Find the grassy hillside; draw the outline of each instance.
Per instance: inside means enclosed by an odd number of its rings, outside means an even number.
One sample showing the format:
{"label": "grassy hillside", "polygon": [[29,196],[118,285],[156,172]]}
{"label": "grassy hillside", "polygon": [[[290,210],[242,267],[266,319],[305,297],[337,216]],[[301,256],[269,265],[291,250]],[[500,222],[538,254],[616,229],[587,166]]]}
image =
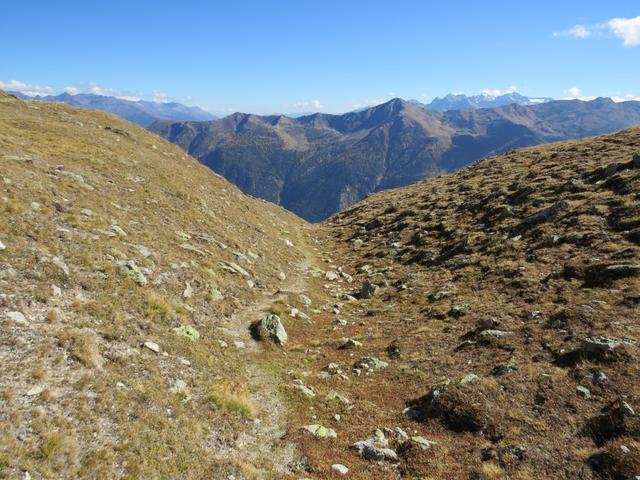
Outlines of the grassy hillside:
{"label": "grassy hillside", "polygon": [[[374,195],[327,221],[328,241],[342,245],[331,252],[355,278],[356,289],[345,284],[336,294],[357,292],[363,282],[371,282],[368,292],[378,291],[368,299],[347,303],[342,317],[350,322],[340,334],[363,341],[359,356],[375,354],[390,364],[388,368],[356,380],[344,393],[363,400],[356,431],[344,442],[346,446],[376,428],[400,426],[408,432],[416,431],[437,443],[427,451],[399,446],[400,472],[407,478],[535,479],[540,478],[632,478],[640,472],[640,367],[637,360],[640,343],[640,129],[633,129],[609,136],[512,151],[501,157],[488,158],[457,173]],[[350,363],[347,356],[337,351],[323,362]],[[336,342],[330,331],[318,343]]]}
{"label": "grassy hillside", "polygon": [[0,91],[0,324],[3,332],[0,341],[0,477],[21,478],[25,470],[34,478],[217,478],[234,474],[239,478],[261,478],[280,457],[254,425],[270,413],[260,403],[262,385],[248,378],[244,367],[250,348],[244,338],[248,319],[236,315],[296,277],[303,257],[301,243],[308,226],[279,207],[243,196],[238,189],[167,142],[110,114],[75,109],[61,104],[26,103]]}

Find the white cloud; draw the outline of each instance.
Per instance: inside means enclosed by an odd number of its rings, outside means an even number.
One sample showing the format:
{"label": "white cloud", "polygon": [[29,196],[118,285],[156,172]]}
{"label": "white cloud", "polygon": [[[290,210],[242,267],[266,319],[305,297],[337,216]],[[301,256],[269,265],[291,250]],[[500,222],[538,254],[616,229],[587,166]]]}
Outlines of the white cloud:
{"label": "white cloud", "polygon": [[640,16],[630,18],[614,18],[604,23],[588,25],[577,24],[566,30],[559,31],[553,33],[553,37],[571,37],[577,39],[585,39],[591,37],[614,36],[623,39],[623,46],[636,46],[640,45]]}
{"label": "white cloud", "polygon": [[590,101],[595,99],[598,97],[587,95],[583,95],[581,89],[577,87],[571,87],[564,91],[568,96],[562,99],[565,100],[573,100]]}
{"label": "white cloud", "polygon": [[76,95],[82,92],[81,91],[79,88],[72,86],[68,86],[63,89],[65,93],[67,93],[71,95]]}
{"label": "white cloud", "polygon": [[575,38],[582,39],[586,38],[592,35],[594,31],[592,27],[588,27],[580,24],[577,24],[569,29],[553,33],[553,36],[558,37],[566,36]]}
{"label": "white cloud", "polygon": [[495,97],[511,93],[515,93],[518,89],[518,87],[514,85],[511,86],[504,90],[496,89],[483,89],[481,92],[482,94],[490,96]]}
{"label": "white cloud", "polygon": [[324,107],[320,101],[316,99],[311,100],[298,102],[293,105],[293,108],[303,111],[308,110],[322,110]]}
{"label": "white cloud", "polygon": [[577,87],[571,87],[565,91],[570,97],[574,97],[575,98],[580,97],[581,93],[581,90]]}
{"label": "white cloud", "polygon": [[623,45],[628,46],[635,46],[640,45],[640,16],[633,18],[615,18],[606,23],[611,30],[612,33],[623,40]]}
{"label": "white cloud", "polygon": [[0,89],[7,91],[17,91],[29,96],[35,96],[39,95],[44,96],[52,94],[54,91],[53,87],[27,84],[17,80],[10,80],[6,81],[0,81]]}

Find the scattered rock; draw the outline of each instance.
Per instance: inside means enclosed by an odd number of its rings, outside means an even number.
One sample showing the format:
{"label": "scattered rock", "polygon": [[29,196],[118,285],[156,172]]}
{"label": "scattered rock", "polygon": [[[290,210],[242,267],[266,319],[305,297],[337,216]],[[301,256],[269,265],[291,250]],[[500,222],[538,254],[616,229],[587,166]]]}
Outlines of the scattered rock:
{"label": "scattered rock", "polygon": [[330,428],[327,428],[321,425],[315,424],[307,425],[302,428],[317,437],[322,438],[337,438],[337,434],[336,431]]}
{"label": "scattered rock", "polygon": [[232,273],[238,273],[243,276],[246,277],[250,277],[251,275],[244,269],[235,263],[233,262],[228,262],[220,261],[217,266],[223,269]]}
{"label": "scattered rock", "polygon": [[27,396],[36,396],[41,394],[45,389],[43,386],[37,385],[39,386],[34,386],[29,390],[26,393]]}
{"label": "scattered rock", "polygon": [[339,347],[337,348],[342,349],[350,349],[362,347],[363,343],[359,341],[351,338],[343,338]]}
{"label": "scattered rock", "polygon": [[315,398],[316,394],[315,392],[312,388],[307,386],[303,384],[297,384],[293,385],[293,387],[299,390],[302,394],[308,398]]}
{"label": "scattered rock", "polygon": [[120,226],[116,225],[111,225],[111,230],[115,232],[118,235],[122,237],[127,237],[127,234]]}
{"label": "scattered rock", "polygon": [[624,345],[629,345],[630,342],[615,337],[599,336],[595,336],[586,338],[581,349],[586,355],[601,359],[610,356],[615,353],[616,349]]}
{"label": "scattered rock", "polygon": [[192,341],[196,341],[200,338],[200,334],[196,329],[191,326],[182,325],[182,326],[175,328],[174,330],[178,336],[186,338]]}
{"label": "scattered rock", "polygon": [[28,325],[28,322],[29,323],[24,315],[20,312],[16,311],[11,311],[13,312],[8,312],[6,313],[6,317],[13,321],[15,323],[19,325]]}
{"label": "scattered rock", "polygon": [[[383,447],[376,446],[376,443],[380,443],[380,441],[377,437],[373,437],[367,440],[362,440],[354,443],[351,447],[353,449],[363,458],[368,460],[379,461],[398,462],[398,456],[395,451],[385,446]],[[381,443],[386,444],[386,441]]]}
{"label": "scattered rock", "polygon": [[0,242],[0,251],[2,251],[6,250],[6,248],[5,244],[1,241]]}
{"label": "scattered rock", "polygon": [[580,432],[584,435],[590,436],[597,445],[601,446],[610,440],[621,437],[628,437],[640,440],[640,416],[637,415],[633,407],[625,400],[621,398],[603,407],[600,414],[590,419]]}
{"label": "scattered rock", "polygon": [[298,297],[299,302],[305,306],[309,307],[312,303],[311,299],[307,296],[302,294]]}
{"label": "scattered rock", "polygon": [[341,475],[346,475],[350,471],[349,470],[345,465],[339,464],[333,464],[331,467],[332,471],[336,472]]}
{"label": "scattered rock", "polygon": [[365,280],[361,288],[358,293],[357,298],[362,299],[369,299],[375,295],[379,289],[379,286],[373,283],[368,280]]}
{"label": "scattered rock", "polygon": [[191,394],[189,389],[185,381],[178,379],[172,383],[172,385],[170,388],[170,392],[181,397],[182,402],[188,402],[191,398]]}
{"label": "scattered rock", "polygon": [[411,440],[424,450],[430,449],[433,446],[437,444],[437,442],[426,439],[424,437],[420,436],[413,436],[412,435]]}
{"label": "scattered rock", "polygon": [[584,274],[584,281],[586,286],[605,286],[610,284],[614,281],[623,278],[635,276],[640,276],[640,264],[601,264],[599,265],[594,265],[587,268]]}
{"label": "scattered rock", "polygon": [[576,393],[580,396],[588,400],[592,398],[591,391],[590,393],[589,389],[583,386],[577,386],[576,389]]}
{"label": "scattered rock", "polygon": [[160,347],[157,343],[150,341],[145,341],[142,346],[147,349],[157,354],[161,352]]}
{"label": "scattered rock", "polygon": [[133,260],[119,261],[118,264],[121,271],[132,279],[136,283],[140,285],[146,285],[148,282],[145,276],[140,268],[136,264]]}
{"label": "scattered rock", "polygon": [[276,344],[283,345],[288,341],[288,336],[279,316],[274,314],[270,314],[254,324],[253,331],[259,340],[260,339],[267,337],[272,339]]}
{"label": "scattered rock", "polygon": [[329,281],[334,281],[339,280],[340,276],[340,274],[336,271],[327,271],[325,274],[325,278]]}

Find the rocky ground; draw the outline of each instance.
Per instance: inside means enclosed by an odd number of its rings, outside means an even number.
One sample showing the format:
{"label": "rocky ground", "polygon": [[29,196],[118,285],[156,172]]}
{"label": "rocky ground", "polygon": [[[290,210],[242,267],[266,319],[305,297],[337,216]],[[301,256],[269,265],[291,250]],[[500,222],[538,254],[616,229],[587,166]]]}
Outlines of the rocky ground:
{"label": "rocky ground", "polygon": [[5,95],[0,97],[1,202],[0,243],[0,478],[202,478],[505,479],[635,479],[640,473],[640,308],[640,129],[603,137],[521,150],[485,160],[455,174],[376,194],[323,224],[311,226],[275,206],[251,199],[165,141],[107,114],[25,103]]}

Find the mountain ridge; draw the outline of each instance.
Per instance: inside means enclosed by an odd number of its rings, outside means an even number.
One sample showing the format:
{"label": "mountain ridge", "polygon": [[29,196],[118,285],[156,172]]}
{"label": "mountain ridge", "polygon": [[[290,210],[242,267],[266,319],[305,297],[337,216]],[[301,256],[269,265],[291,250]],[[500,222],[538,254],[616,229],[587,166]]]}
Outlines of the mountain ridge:
{"label": "mountain ridge", "polygon": [[603,98],[587,102],[576,100],[562,100],[526,106],[512,104],[489,109],[432,111],[398,98],[364,110],[340,115],[319,113],[294,119],[282,116],[263,116],[239,113],[211,122],[155,122],[149,129],[174,142],[241,188],[244,192],[279,204],[310,221],[319,221],[365,197],[370,192],[401,186],[441,173],[450,172],[485,156],[501,153],[514,148],[611,132],[640,123],[640,102],[617,103]]}
{"label": "mountain ridge", "polygon": [[80,108],[92,109],[110,112],[139,125],[146,127],[150,126],[155,121],[163,119],[177,121],[197,120],[204,121],[213,120],[217,117],[198,107],[191,107],[175,102],[159,102],[140,100],[130,100],[112,96],[81,93],[77,94],[70,94],[66,92],[58,95],[36,96],[30,96],[16,92],[9,92],[23,100],[45,102],[62,102]]}

